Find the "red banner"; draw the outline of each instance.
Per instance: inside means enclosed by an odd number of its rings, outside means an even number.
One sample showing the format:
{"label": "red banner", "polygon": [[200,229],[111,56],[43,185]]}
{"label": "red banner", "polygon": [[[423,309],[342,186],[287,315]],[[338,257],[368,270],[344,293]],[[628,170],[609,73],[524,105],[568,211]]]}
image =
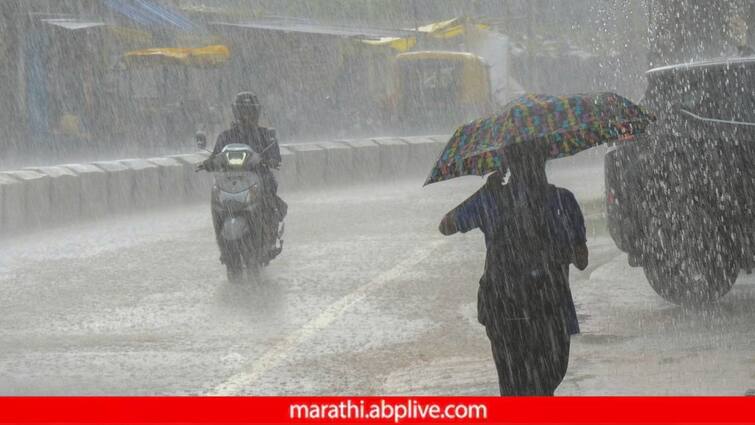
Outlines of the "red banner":
{"label": "red banner", "polygon": [[755,424],[755,397],[693,397],[689,398],[603,397],[507,398],[491,397],[48,397],[0,397],[0,424],[308,424],[432,424],[436,423],[453,424],[746,424]]}

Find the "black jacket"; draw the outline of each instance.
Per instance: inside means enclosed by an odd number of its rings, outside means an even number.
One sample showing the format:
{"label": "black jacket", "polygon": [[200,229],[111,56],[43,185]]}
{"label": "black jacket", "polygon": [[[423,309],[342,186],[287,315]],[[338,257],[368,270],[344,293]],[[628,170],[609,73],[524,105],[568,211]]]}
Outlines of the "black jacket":
{"label": "black jacket", "polygon": [[261,153],[263,161],[269,166],[275,168],[281,161],[280,149],[278,145],[275,130],[271,128],[257,127],[251,130],[244,130],[238,124],[234,123],[230,129],[223,131],[218,137],[213,152],[215,154],[221,152],[224,147],[230,144],[246,144],[259,153]]}

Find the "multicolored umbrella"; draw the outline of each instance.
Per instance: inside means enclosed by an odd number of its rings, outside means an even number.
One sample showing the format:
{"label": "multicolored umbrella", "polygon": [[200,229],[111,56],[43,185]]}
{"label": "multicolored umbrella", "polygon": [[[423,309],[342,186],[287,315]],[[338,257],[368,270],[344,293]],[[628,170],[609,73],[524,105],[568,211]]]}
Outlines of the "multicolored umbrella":
{"label": "multicolored umbrella", "polygon": [[550,159],[569,156],[606,142],[630,138],[642,132],[655,117],[642,107],[619,95],[609,92],[566,96],[554,96],[530,94],[520,96],[505,106],[502,113],[474,121],[458,128],[450,139],[424,185],[464,175],[483,175],[502,168],[507,146],[525,143],[547,143]]}

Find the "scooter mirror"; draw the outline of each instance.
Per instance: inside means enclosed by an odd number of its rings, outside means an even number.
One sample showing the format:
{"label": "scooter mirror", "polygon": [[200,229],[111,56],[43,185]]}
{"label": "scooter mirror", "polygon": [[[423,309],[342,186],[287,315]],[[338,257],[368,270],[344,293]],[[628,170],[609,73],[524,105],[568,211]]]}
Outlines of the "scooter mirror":
{"label": "scooter mirror", "polygon": [[194,137],[197,147],[202,150],[206,150],[207,142],[207,138],[205,133],[201,131],[197,131]]}

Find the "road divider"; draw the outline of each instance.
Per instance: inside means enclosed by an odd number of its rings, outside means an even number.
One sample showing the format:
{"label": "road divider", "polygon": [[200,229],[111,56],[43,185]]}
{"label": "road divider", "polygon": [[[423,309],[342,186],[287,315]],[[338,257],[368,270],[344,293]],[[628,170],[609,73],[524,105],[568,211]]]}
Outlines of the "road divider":
{"label": "road divider", "polygon": [[209,194],[212,184],[212,177],[207,173],[195,171],[197,166],[203,161],[209,157],[209,153],[203,152],[198,153],[174,155],[168,157],[174,159],[181,163],[183,170],[183,185],[184,201],[196,201],[202,199],[209,200]]}
{"label": "road divider", "polygon": [[[394,180],[405,176],[409,171],[412,166],[423,168],[424,164],[411,164],[409,160],[409,145],[401,139],[385,138],[381,138],[373,140],[379,146],[380,162],[380,172],[379,177],[383,180]],[[428,158],[428,165],[432,160]]]}
{"label": "road divider", "polygon": [[353,161],[352,165],[353,169],[353,173],[352,178],[354,182],[367,182],[378,178],[380,171],[380,146],[370,140],[345,141],[344,143],[352,149]]}
{"label": "road divider", "polygon": [[73,199],[78,198],[80,205],[80,214],[79,218],[88,219],[103,217],[107,215],[109,211],[109,206],[107,202],[108,196],[108,184],[106,171],[92,164],[67,164],[60,167],[70,170],[76,175],[78,183],[78,192],[68,194]]}
{"label": "road divider", "polygon": [[318,144],[325,152],[325,171],[324,180],[325,184],[329,186],[343,184],[350,181],[354,173],[354,166],[353,149],[344,143],[327,142]]}
{"label": "road divider", "polygon": [[4,202],[4,212],[8,214],[10,224],[6,231],[12,231],[14,226],[26,228],[35,228],[51,222],[55,211],[51,209],[50,188],[51,178],[47,175],[28,169],[4,172],[3,174],[18,181],[19,183],[5,187],[2,195],[9,197]]}
{"label": "road divider", "polygon": [[148,159],[149,162],[157,167],[158,173],[158,204],[163,205],[177,203],[185,199],[186,193],[186,186],[184,182],[184,165],[175,158],[158,157]]}
{"label": "road divider", "polygon": [[102,202],[107,202],[108,213],[115,214],[122,212],[130,211],[133,205],[131,197],[131,186],[133,185],[134,175],[133,171],[118,161],[103,161],[92,163],[104,171],[107,184],[107,198],[102,200]]}
{"label": "road divider", "polygon": [[[213,175],[206,172],[195,172],[196,166],[210,156],[207,152],[192,153],[144,159],[126,159],[114,161],[100,161],[89,164],[68,164],[51,167],[37,167],[0,173],[0,234],[10,234],[23,229],[63,223],[78,219],[88,219],[188,202],[209,201]],[[281,169],[275,172],[282,193],[362,183],[392,181],[402,178],[423,178],[428,174],[446,143],[448,136],[418,136],[414,137],[380,138],[281,145]]]}
{"label": "road divider", "polygon": [[293,151],[296,159],[297,181],[297,187],[306,189],[317,188],[324,186],[327,164],[327,157],[326,150],[316,144],[301,144],[299,145],[292,145],[288,146],[289,150]]}
{"label": "road divider", "polygon": [[7,233],[12,229],[18,228],[23,226],[23,190],[24,188],[20,182],[11,176],[0,172],[0,234]]}
{"label": "road divider", "polygon": [[131,171],[132,175],[126,184],[124,189],[126,197],[131,200],[132,208],[140,210],[156,206],[159,202],[160,198],[160,190],[159,167],[153,163],[143,159],[129,159],[118,161]]}
{"label": "road divider", "polygon": [[410,175],[425,177],[429,174],[431,169],[434,164],[432,161],[428,161],[428,157],[437,159],[445,146],[445,142],[441,142],[425,137],[406,137],[402,139],[408,144],[408,163],[407,167]]}
{"label": "road divider", "polygon": [[50,208],[49,221],[55,224],[70,222],[78,219],[81,214],[81,184],[77,175],[69,169],[59,166],[51,166],[49,167],[40,167],[31,170],[49,177],[49,187],[50,193],[49,200]]}

